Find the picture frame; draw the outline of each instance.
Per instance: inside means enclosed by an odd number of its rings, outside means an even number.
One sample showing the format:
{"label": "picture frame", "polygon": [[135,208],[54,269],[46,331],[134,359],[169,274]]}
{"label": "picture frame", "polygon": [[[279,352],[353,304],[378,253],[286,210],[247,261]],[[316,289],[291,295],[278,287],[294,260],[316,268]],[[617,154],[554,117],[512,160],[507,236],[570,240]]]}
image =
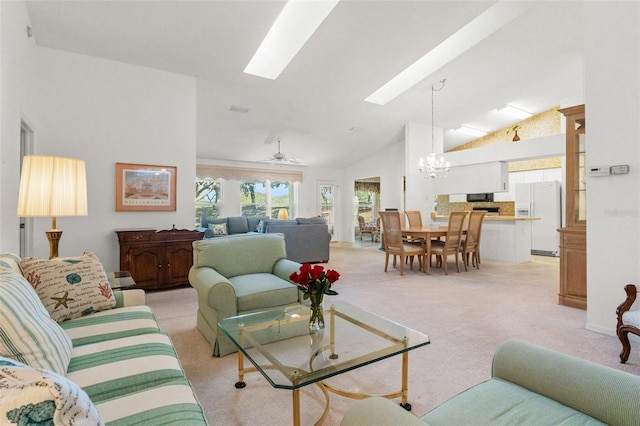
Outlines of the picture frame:
{"label": "picture frame", "polygon": [[122,163],[116,163],[116,211],[176,211],[176,194],[177,166],[165,166]]}

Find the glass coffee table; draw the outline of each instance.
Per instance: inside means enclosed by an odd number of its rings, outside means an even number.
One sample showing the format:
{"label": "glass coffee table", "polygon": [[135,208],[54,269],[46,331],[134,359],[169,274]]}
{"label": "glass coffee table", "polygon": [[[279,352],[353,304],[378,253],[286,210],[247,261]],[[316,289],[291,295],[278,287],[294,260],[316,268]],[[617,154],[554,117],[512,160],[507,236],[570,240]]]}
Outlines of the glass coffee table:
{"label": "glass coffee table", "polygon": [[[219,323],[219,328],[238,346],[238,366],[239,376],[236,388],[245,388],[244,373],[259,371],[273,387],[293,390],[293,425],[300,425],[300,387],[316,383],[324,393],[326,401],[324,411],[317,423],[322,424],[329,412],[329,392],[352,398],[361,399],[373,395],[350,392],[336,388],[323,381],[329,378],[396,355],[402,354],[401,387],[399,391],[387,394],[375,394],[388,398],[401,398],[401,406],[410,411],[411,406],[408,402],[408,351],[427,345],[431,342],[426,335],[343,302],[336,301],[329,304],[325,299],[325,315],[326,328],[318,333],[310,333],[308,326],[310,311],[309,305],[274,309],[227,318]],[[256,368],[244,368],[244,358],[248,359]]]}

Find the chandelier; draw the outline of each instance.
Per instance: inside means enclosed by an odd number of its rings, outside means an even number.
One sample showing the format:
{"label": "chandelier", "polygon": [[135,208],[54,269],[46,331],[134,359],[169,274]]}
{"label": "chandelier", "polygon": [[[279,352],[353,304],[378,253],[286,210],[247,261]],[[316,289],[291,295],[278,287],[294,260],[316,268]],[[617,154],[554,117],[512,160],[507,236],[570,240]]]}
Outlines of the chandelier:
{"label": "chandelier", "polygon": [[420,158],[419,163],[419,171],[423,174],[423,178],[431,177],[429,178],[446,177],[449,170],[450,164],[444,159],[444,155],[437,159],[434,146],[435,135],[434,124],[434,93],[443,89],[445,85],[446,79],[442,79],[439,83],[439,87],[438,89],[434,83],[431,88],[431,151],[426,160],[424,158]]}

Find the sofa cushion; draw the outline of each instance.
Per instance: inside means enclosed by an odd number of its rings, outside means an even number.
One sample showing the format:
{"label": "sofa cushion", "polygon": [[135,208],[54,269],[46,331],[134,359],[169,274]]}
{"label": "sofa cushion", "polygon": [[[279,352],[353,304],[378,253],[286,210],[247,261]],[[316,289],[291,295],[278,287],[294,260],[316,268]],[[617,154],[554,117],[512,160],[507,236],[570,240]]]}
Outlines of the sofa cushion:
{"label": "sofa cushion", "polygon": [[133,393],[171,381],[184,378],[184,375],[169,337],[162,333],[150,333],[111,340],[84,345],[73,348],[71,361],[68,368],[67,377],[83,388],[96,405],[103,401]]}
{"label": "sofa cushion", "polygon": [[150,425],[164,424],[187,425],[207,424],[207,421],[189,383],[186,379],[178,379],[160,384],[123,397],[111,398],[98,403],[97,406],[109,426]]}
{"label": "sofa cushion", "polygon": [[290,220],[289,220],[268,219],[263,221],[264,222],[264,226],[265,228],[277,226],[290,225],[297,225],[297,221],[292,219]]}
{"label": "sofa cushion", "polygon": [[262,232],[262,231],[259,227],[261,220],[263,223],[263,227],[264,225],[264,221],[268,219],[268,217],[264,216],[260,216],[262,217],[247,217],[247,221],[249,230],[251,232]]}
{"label": "sofa cushion", "polygon": [[44,369],[35,369],[6,358],[0,358],[0,425],[7,421],[11,424],[26,425],[44,424],[63,425],[101,425],[103,421],[98,410],[84,391],[74,383],[63,376]]}
{"label": "sofa cushion", "polygon": [[237,308],[238,312],[244,312],[259,309],[265,309],[294,303],[298,302],[298,290],[295,285],[269,273],[258,273],[256,274],[240,275],[229,279],[235,289],[237,301]]}
{"label": "sofa cushion", "polygon": [[490,424],[495,425],[537,425],[542,424],[553,425],[603,425],[605,424],[584,414],[550,399],[509,382],[498,379],[490,379],[463,392],[450,399],[423,416],[422,419],[431,426],[450,425]]}
{"label": "sofa cushion", "polygon": [[8,357],[35,368],[42,368],[61,374],[65,374],[70,359],[72,347],[71,341],[60,325],[53,321],[34,290],[22,275],[7,269],[0,269],[0,356]]}
{"label": "sofa cushion", "polygon": [[228,227],[228,233],[231,234],[246,233],[250,231],[248,224],[247,218],[242,216],[238,217],[230,217],[227,219]]}
{"label": "sofa cushion", "polygon": [[15,272],[22,274],[22,271],[20,267],[20,261],[21,261],[20,257],[15,254],[11,253],[4,253],[0,255],[0,268],[3,268],[12,270]]}
{"label": "sofa cushion", "polygon": [[325,218],[321,217],[314,217],[310,218],[296,218],[296,222],[299,224],[325,224],[327,223]]}
{"label": "sofa cushion", "polygon": [[92,253],[86,253],[81,256],[49,259],[26,258],[21,261],[21,265],[24,275],[34,288],[52,318],[59,322],[69,319],[79,317],[95,312],[113,308],[116,303],[105,272],[99,259]]}
{"label": "sofa cushion", "polygon": [[214,269],[223,276],[228,278],[240,275],[255,273],[272,273],[277,260],[286,258],[286,249],[283,243],[285,237],[275,234],[241,234],[241,236],[232,236],[224,238],[217,238],[193,241],[194,254],[193,259],[194,268],[209,267]]}
{"label": "sofa cushion", "polygon": [[209,223],[210,224],[214,224],[227,223],[227,219],[226,218],[222,218],[210,216],[206,216],[201,218],[201,222],[200,226],[203,228],[208,228]]}
{"label": "sofa cushion", "polygon": [[63,322],[61,325],[67,334],[71,338],[74,347],[87,344],[143,334],[160,332],[153,314],[148,306],[132,306],[99,312],[91,315]]}
{"label": "sofa cushion", "polygon": [[219,223],[217,224],[208,224],[209,228],[212,232],[213,237],[224,236],[228,235],[227,224],[225,223]]}

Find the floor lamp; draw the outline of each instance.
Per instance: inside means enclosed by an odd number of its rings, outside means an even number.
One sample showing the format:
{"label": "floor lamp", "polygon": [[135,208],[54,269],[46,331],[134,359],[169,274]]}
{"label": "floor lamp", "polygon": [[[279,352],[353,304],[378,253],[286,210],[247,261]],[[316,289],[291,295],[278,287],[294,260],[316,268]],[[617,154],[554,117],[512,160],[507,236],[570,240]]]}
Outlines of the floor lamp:
{"label": "floor lamp", "polygon": [[29,156],[24,157],[22,167],[19,191],[17,213],[18,217],[52,217],[52,229],[46,232],[50,249],[50,258],[58,257],[58,245],[63,231],[56,228],[56,218],[62,216],[87,216],[87,197],[85,164],[83,160],[50,156]]}

